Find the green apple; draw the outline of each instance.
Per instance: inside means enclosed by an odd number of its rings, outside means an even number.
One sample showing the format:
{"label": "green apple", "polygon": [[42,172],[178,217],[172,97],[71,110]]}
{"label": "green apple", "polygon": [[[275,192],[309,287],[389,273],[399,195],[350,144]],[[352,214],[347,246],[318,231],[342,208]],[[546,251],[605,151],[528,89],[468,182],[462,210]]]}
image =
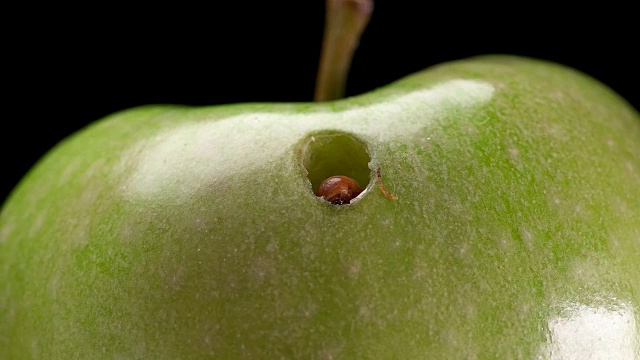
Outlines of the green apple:
{"label": "green apple", "polygon": [[[111,115],[65,140],[42,159],[11,194],[0,214],[0,358],[95,359],[194,359],[198,358],[249,359],[595,358],[636,359],[640,349],[640,115],[618,95],[590,77],[569,68],[544,61],[508,56],[483,56],[436,66],[370,93],[338,101],[313,104],[244,104],[212,107],[146,106]],[[347,205],[333,205],[313,194],[320,182],[333,174],[353,177],[365,190]],[[381,169],[383,184],[398,200],[389,199],[379,190],[377,169]]]}

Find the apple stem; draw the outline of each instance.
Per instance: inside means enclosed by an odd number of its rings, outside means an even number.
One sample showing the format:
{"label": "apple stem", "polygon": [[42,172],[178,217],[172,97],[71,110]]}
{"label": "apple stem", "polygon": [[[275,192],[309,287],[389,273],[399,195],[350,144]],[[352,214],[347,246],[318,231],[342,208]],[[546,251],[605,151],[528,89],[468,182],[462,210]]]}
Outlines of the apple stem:
{"label": "apple stem", "polygon": [[324,35],[316,84],[314,101],[318,102],[336,100],[344,97],[348,74],[354,53],[359,43],[361,36],[369,21],[373,8],[373,0],[326,0],[326,14]]}

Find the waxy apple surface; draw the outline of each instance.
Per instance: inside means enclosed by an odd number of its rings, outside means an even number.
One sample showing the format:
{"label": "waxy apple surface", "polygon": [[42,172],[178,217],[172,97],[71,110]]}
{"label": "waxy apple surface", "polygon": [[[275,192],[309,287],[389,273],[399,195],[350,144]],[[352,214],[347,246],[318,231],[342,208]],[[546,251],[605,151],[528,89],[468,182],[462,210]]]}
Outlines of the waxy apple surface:
{"label": "waxy apple surface", "polygon": [[[0,216],[0,358],[123,358],[184,359],[197,358],[304,359],[533,358],[604,356],[620,359],[634,358],[640,347],[640,116],[631,106],[599,82],[566,67],[536,60],[499,56],[474,58],[437,66],[365,95],[322,104],[244,104],[214,107],[146,106],[114,114],[60,143],[29,173],[8,199]],[[303,165],[305,146],[314,135],[348,134],[362,143],[371,156],[368,188],[351,205],[331,205],[314,196]],[[389,200],[376,188],[375,168],[381,167],[385,185],[399,200]]]}

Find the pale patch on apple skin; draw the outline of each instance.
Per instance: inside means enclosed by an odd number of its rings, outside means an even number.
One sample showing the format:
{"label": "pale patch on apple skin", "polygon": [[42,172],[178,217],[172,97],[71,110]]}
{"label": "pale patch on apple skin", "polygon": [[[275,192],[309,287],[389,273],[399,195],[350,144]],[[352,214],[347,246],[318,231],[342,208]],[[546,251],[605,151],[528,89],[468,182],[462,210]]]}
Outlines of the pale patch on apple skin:
{"label": "pale patch on apple skin", "polygon": [[335,339],[330,341],[326,343],[324,349],[322,349],[318,355],[317,359],[330,360],[339,359],[345,345],[337,344]]}
{"label": "pale patch on apple skin", "polygon": [[301,251],[301,253],[304,257],[308,259],[313,260],[318,256],[318,250],[316,246],[315,246],[311,243],[307,241],[302,244]]}
{"label": "pale patch on apple skin", "polygon": [[11,220],[10,220],[6,223],[5,223],[1,231],[0,232],[0,244],[5,242],[10,236],[15,228],[15,223]]}
{"label": "pale patch on apple skin", "polygon": [[137,239],[136,227],[132,224],[128,223],[124,223],[121,227],[120,231],[120,235],[118,238],[125,241],[131,241]]}
{"label": "pale patch on apple skin", "polygon": [[77,246],[86,246],[89,242],[89,231],[90,223],[87,217],[80,214],[76,218],[70,219],[67,225],[69,229],[73,229],[72,232],[74,235],[74,240],[73,244]]}
{"label": "pale patch on apple skin", "polygon": [[208,350],[208,355],[212,356],[216,356],[216,351],[222,346],[219,341],[220,335],[219,336],[220,328],[220,324],[208,324],[203,332],[204,334],[202,341],[204,348]]}
{"label": "pale patch on apple skin", "polygon": [[39,342],[37,338],[34,338],[31,342],[30,347],[31,353],[31,357],[34,358],[40,358],[42,354],[40,350],[40,346]]}
{"label": "pale patch on apple skin", "polygon": [[77,170],[80,163],[78,159],[74,159],[70,164],[65,167],[58,179],[58,181],[57,185],[59,186],[63,186],[68,183],[68,182],[74,174],[76,170]]}
{"label": "pale patch on apple skin", "polygon": [[476,319],[477,317],[477,310],[476,306],[472,303],[468,303],[468,304],[464,306],[464,313],[466,318],[471,319]]}
{"label": "pale patch on apple skin", "polygon": [[551,95],[551,96],[561,102],[565,101],[567,97],[565,93],[561,91],[555,91],[549,94]]}
{"label": "pale patch on apple skin", "polygon": [[361,268],[361,262],[357,260],[352,262],[348,265],[347,272],[347,274],[350,279],[357,279],[359,276]]}
{"label": "pale patch on apple skin", "polygon": [[53,299],[57,299],[58,295],[58,291],[60,286],[60,274],[61,273],[57,272],[56,273],[52,275],[50,284],[49,285],[49,292],[52,298]]}
{"label": "pale patch on apple skin", "polygon": [[98,195],[98,189],[92,186],[88,186],[83,192],[80,198],[80,202],[82,205],[89,206],[93,204],[95,202]]}
{"label": "pale patch on apple skin", "polygon": [[553,123],[543,123],[545,124],[539,126],[544,128],[546,134],[553,138],[557,139],[564,142],[568,140],[568,135],[565,129],[560,125]]}
{"label": "pale patch on apple skin", "polygon": [[519,163],[520,161],[520,152],[518,148],[512,147],[514,148],[509,148],[508,151],[511,158],[514,163]]}
{"label": "pale patch on apple skin", "polygon": [[543,191],[546,201],[548,207],[555,210],[562,216],[575,216],[575,207],[577,204],[575,199],[567,199],[561,188],[552,186],[547,188]]}
{"label": "pale patch on apple skin", "polygon": [[431,267],[426,263],[422,260],[418,260],[413,270],[412,277],[413,279],[418,280],[428,279],[428,277],[430,274]]}
{"label": "pale patch on apple skin", "polygon": [[87,182],[95,176],[98,175],[99,169],[104,168],[105,168],[105,163],[107,162],[103,159],[98,159],[90,165],[81,177],[82,181]]}
{"label": "pale patch on apple skin", "polygon": [[257,284],[273,283],[276,279],[275,278],[277,273],[276,262],[270,259],[262,257],[252,261],[251,267],[251,271],[253,278]]}
{"label": "pale patch on apple skin", "polygon": [[362,318],[369,319],[372,317],[372,313],[370,307],[367,305],[360,305],[358,308],[358,316],[360,316]]}
{"label": "pale patch on apple skin", "polygon": [[186,276],[186,271],[184,267],[179,267],[174,273],[170,275],[168,281],[164,287],[169,288],[175,291],[179,290],[182,286],[185,280]]}
{"label": "pale patch on apple skin", "polygon": [[[221,119],[184,124],[160,134],[154,140],[141,142],[132,148],[124,158],[135,159],[137,164],[132,175],[121,188],[132,196],[150,197],[160,192],[164,192],[188,196],[203,184],[211,184],[222,181],[239,173],[263,167],[281,158],[296,144],[310,133],[331,129],[337,129],[355,134],[366,140],[389,144],[400,138],[405,138],[413,133],[419,133],[439,116],[449,113],[451,108],[480,107],[492,99],[494,91],[493,85],[485,82],[466,80],[452,80],[427,89],[419,90],[390,98],[386,101],[361,107],[356,107],[339,112],[311,112],[299,114],[261,113],[242,114]],[[421,116],[400,123],[396,120],[402,117],[408,107]],[[247,149],[260,149],[255,151],[247,151]],[[176,199],[185,197],[178,195]]]}
{"label": "pale patch on apple skin", "polygon": [[47,213],[44,211],[40,211],[36,216],[34,221],[32,225],[29,230],[28,235],[31,238],[35,236],[39,231],[41,229],[47,218]]}
{"label": "pale patch on apple skin", "polygon": [[470,253],[469,252],[469,247],[467,242],[461,241],[459,242],[463,245],[460,245],[457,252],[459,258],[465,262],[469,262],[472,258]]}
{"label": "pale patch on apple skin", "polygon": [[630,206],[627,201],[619,196],[616,196],[611,198],[613,206],[613,207],[617,212],[620,217],[629,218],[633,216],[633,212],[631,207]]}
{"label": "pale patch on apple skin", "polygon": [[496,243],[499,247],[499,248],[510,251],[513,250],[514,241],[513,240],[513,235],[509,232],[505,230],[505,231],[500,232],[500,233],[495,239]]}
{"label": "pale patch on apple skin", "polygon": [[631,161],[625,161],[625,167],[628,171],[630,176],[635,177],[640,183],[640,177],[636,171],[634,165]]}
{"label": "pale patch on apple skin", "polygon": [[533,251],[534,249],[534,244],[533,239],[534,237],[530,229],[524,227],[520,227],[519,230],[520,236],[524,244],[526,249],[529,251]]}

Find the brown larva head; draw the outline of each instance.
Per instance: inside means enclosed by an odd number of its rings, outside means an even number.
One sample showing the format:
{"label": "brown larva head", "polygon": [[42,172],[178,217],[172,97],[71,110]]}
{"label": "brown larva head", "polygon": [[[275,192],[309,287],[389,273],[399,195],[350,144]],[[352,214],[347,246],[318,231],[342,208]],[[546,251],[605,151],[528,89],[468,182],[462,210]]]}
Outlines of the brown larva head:
{"label": "brown larva head", "polygon": [[346,176],[332,176],[323,181],[320,185],[316,193],[317,197],[322,197],[329,202],[336,205],[349,204],[351,200],[358,196],[363,190],[355,180]]}

